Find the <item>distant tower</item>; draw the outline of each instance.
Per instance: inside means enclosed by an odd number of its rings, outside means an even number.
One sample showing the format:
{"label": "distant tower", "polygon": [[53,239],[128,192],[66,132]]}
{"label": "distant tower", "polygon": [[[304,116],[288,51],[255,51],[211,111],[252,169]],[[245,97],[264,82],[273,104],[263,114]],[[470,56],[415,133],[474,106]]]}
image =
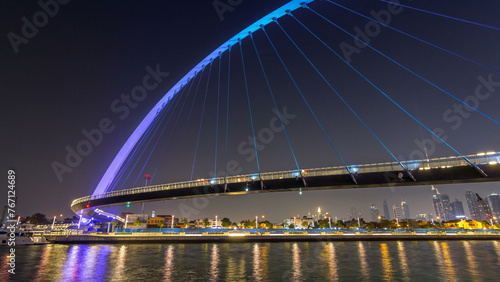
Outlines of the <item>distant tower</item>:
{"label": "distant tower", "polygon": [[391,217],[389,211],[388,205],[385,199],[384,198],[383,206],[384,212],[384,216],[387,220],[391,220]]}
{"label": "distant tower", "polygon": [[401,210],[398,206],[394,205],[392,206],[393,210],[393,214],[395,219],[402,219]]}
{"label": "distant tower", "polygon": [[403,201],[402,203],[401,201],[402,218],[406,219],[410,219],[411,218],[410,214],[409,207],[408,203],[407,203]]}
{"label": "distant tower", "polygon": [[495,193],[491,193],[487,198],[490,207],[492,211],[492,214],[497,217],[498,220],[500,217],[500,194]]}
{"label": "distant tower", "polygon": [[432,189],[434,192],[433,199],[433,203],[436,217],[439,217],[440,222],[441,221],[449,221],[455,219],[452,213],[452,208],[449,197],[447,194],[443,194],[439,193],[438,189],[433,186],[432,185]]}
{"label": "distant tower", "polygon": [[471,191],[467,191],[466,194],[466,198],[468,207],[472,218],[477,221],[487,221],[492,217],[492,213],[488,203],[486,199],[482,199],[478,194]]}
{"label": "distant tower", "polygon": [[321,219],[321,209],[322,208],[318,207],[318,220]]}
{"label": "distant tower", "polygon": [[465,214],[462,202],[455,198],[455,201],[450,204],[450,205],[454,219],[460,219],[465,218]]}
{"label": "distant tower", "polygon": [[373,222],[377,222],[378,220],[379,215],[379,211],[372,202],[371,208],[370,206],[371,217],[371,221]]}

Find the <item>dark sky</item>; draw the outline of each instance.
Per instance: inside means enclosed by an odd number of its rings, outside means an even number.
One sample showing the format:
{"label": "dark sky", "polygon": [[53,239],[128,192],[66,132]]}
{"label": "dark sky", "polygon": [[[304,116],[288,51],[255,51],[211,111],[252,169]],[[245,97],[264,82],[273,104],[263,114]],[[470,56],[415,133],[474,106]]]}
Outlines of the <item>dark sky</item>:
{"label": "dark sky", "polygon": [[[71,215],[69,207],[72,199],[92,194],[102,175],[127,138],[151,108],[187,72],[221,44],[252,23],[288,1],[245,0],[220,18],[211,1],[179,1],[70,1],[66,4],[57,4],[58,8],[36,31],[24,28],[25,38],[12,45],[13,36],[23,36],[24,18],[30,23],[43,21],[42,7],[34,1],[2,1],[0,5],[3,39],[0,44],[1,137],[0,144],[2,173],[7,177],[7,169],[15,169],[17,174],[18,212],[24,216],[37,212]],[[238,220],[264,214],[275,222],[287,217],[314,211],[320,206],[334,216],[345,217],[352,206],[362,211],[366,218],[372,201],[380,209],[385,198],[391,206],[403,200],[409,203],[412,214],[433,212],[430,187],[420,187],[322,191],[285,193],[209,198],[206,205],[187,200],[168,201],[145,205],[148,212],[181,214],[180,205],[203,205],[190,219],[208,217],[218,214]],[[500,125],[474,112],[459,119],[457,113],[448,113],[458,102],[367,48],[351,56],[353,66],[366,76],[431,129],[441,128],[452,146],[464,154],[499,150]],[[289,16],[278,21],[323,74],[397,157],[405,160],[422,154],[418,144],[431,138],[430,134],[398,109],[362,79]],[[202,77],[198,93],[193,101],[200,76],[196,78],[190,92],[185,91],[175,111],[164,113],[166,117],[135,166],[135,158],[114,189],[128,188],[144,184],[140,176],[145,173],[154,175],[153,184],[190,180],[208,74],[208,67]],[[266,29],[308,101],[347,164],[354,164],[393,161],[390,156],[338,99],[274,22]],[[456,57],[385,28],[371,39],[372,46],[461,99],[473,96],[481,78],[500,81],[500,73]],[[262,31],[257,31],[254,38],[280,109],[286,106],[289,113],[295,115],[286,129],[301,168],[342,165],[287,75]],[[405,8],[392,16],[389,25],[496,69],[500,69],[500,31],[493,29],[442,18]],[[237,161],[243,173],[256,173],[256,160],[246,161],[249,155],[239,153],[238,148],[251,134],[251,129],[239,45],[231,51],[231,75],[229,119],[228,159]],[[193,178],[207,178],[214,167],[216,124],[218,64],[216,59],[212,68]],[[246,38],[242,46],[256,133],[269,126],[274,107],[250,39]],[[424,1],[402,3],[497,27],[500,23],[496,12],[500,7],[496,0],[482,1],[480,6],[470,1]],[[55,161],[64,164],[68,146],[74,149],[85,137],[81,131],[95,129],[103,119],[109,119],[114,127],[92,151],[59,180],[52,166]],[[170,74],[155,87],[126,116],[113,110],[111,104],[143,81],[148,68],[157,68]],[[276,134],[259,154],[261,172],[296,169],[283,132]],[[353,39],[305,9],[298,9],[294,15],[339,53],[342,41],[353,46]],[[365,28],[367,20],[324,1],[315,1],[310,6],[349,32]],[[222,171],[224,164],[228,52],[222,58],[217,170]],[[439,186],[439,190],[463,201],[465,191],[473,189],[482,195],[500,191],[500,183]],[[379,1],[339,1],[339,3],[366,15],[387,9],[387,4]],[[480,103],[478,108],[498,120],[499,87]],[[451,156],[455,153],[441,143],[427,150],[429,157]],[[0,198],[6,203],[6,188],[2,188],[4,194]],[[139,212],[139,205],[134,205],[130,210]]]}

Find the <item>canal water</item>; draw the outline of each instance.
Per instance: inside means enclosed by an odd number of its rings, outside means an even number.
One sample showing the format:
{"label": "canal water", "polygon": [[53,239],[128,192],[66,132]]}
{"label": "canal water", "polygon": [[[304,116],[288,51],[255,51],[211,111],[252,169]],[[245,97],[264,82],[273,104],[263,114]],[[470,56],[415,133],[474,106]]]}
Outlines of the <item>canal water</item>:
{"label": "canal water", "polygon": [[371,241],[369,242],[291,242],[269,243],[214,243],[192,244],[60,245],[16,246],[16,258],[15,275],[9,274],[7,262],[9,247],[0,248],[2,264],[0,268],[0,281],[212,281],[378,281],[382,280],[413,281],[457,280],[464,281],[500,281],[500,241]]}

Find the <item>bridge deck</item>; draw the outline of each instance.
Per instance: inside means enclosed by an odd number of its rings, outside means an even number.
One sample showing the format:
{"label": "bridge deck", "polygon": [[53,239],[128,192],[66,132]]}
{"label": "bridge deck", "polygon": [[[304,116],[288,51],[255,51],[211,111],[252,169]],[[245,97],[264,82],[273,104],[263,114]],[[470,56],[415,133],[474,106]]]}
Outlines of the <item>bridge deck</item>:
{"label": "bridge deck", "polygon": [[96,207],[117,205],[129,203],[205,196],[212,195],[235,195],[249,193],[271,192],[303,190],[382,187],[436,184],[500,181],[500,153],[492,153],[465,156],[484,171],[489,177],[484,177],[461,157],[453,157],[439,158],[422,161],[409,161],[404,163],[416,180],[415,182],[404,171],[397,162],[393,163],[369,164],[349,167],[357,182],[357,185],[350,176],[345,167],[335,167],[311,169],[299,171],[288,171],[265,173],[261,174],[261,182],[257,174],[241,175],[224,178],[204,179],[160,185],[141,187],[114,191],[103,194],[88,196],[74,200],[70,208],[76,213],[81,210],[92,209]]}

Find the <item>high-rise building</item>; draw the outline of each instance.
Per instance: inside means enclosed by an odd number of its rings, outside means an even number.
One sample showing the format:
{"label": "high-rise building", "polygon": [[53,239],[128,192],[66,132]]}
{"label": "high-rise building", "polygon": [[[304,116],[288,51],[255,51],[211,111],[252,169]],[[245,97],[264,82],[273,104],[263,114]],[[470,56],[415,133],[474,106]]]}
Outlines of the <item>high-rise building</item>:
{"label": "high-rise building", "polygon": [[384,216],[386,220],[391,220],[391,217],[389,211],[388,205],[385,199],[384,198],[383,206],[384,212]]}
{"label": "high-rise building", "polygon": [[462,202],[457,199],[455,199],[455,201],[451,203],[450,204],[451,209],[454,219],[460,219],[465,218],[465,214]]}
{"label": "high-rise building", "polygon": [[371,221],[374,222],[378,221],[379,214],[379,210],[377,209],[373,203],[372,204],[370,208],[371,216]]}
{"label": "high-rise building", "polygon": [[449,196],[446,194],[441,194],[433,185],[432,188],[433,192],[434,190],[433,200],[433,204],[435,211],[436,219],[440,221],[449,221],[455,219],[452,213],[452,210],[450,204]]}
{"label": "high-rise building", "polygon": [[471,191],[467,191],[465,196],[466,196],[467,203],[472,219],[476,220],[477,221],[489,221],[492,216],[492,213],[489,205],[487,200],[486,199],[482,199],[478,194]]}
{"label": "high-rise building", "polygon": [[407,203],[403,201],[402,203],[401,201],[402,218],[406,219],[410,219],[411,218],[410,214],[409,207],[408,203]]}
{"label": "high-rise building", "polygon": [[399,219],[399,220],[403,218],[402,215],[400,207],[399,207],[395,205],[392,206],[393,210],[393,214],[395,219]]}
{"label": "high-rise building", "polygon": [[497,219],[500,219],[500,194],[495,193],[488,195],[487,199],[492,212],[493,216],[497,217]]}

